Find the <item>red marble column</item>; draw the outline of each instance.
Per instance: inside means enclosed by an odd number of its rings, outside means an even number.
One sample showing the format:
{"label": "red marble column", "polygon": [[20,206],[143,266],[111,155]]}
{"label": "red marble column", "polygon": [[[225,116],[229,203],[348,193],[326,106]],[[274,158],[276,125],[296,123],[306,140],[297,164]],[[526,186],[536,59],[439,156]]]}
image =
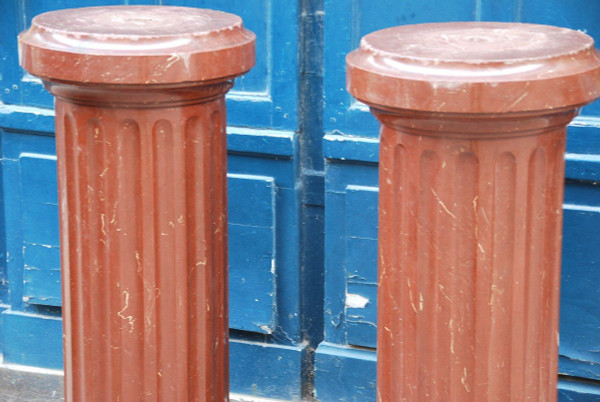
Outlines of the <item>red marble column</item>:
{"label": "red marble column", "polygon": [[228,399],[228,353],[225,93],[231,88],[233,78],[249,70],[254,62],[254,34],[244,29],[238,16],[215,11],[172,7],[105,7],[56,11],[35,17],[31,29],[20,36],[21,62],[24,68],[43,79],[47,88],[56,96],[56,133],[60,208],[66,396],[68,401],[222,401]]}
{"label": "red marble column", "polygon": [[562,211],[566,127],[582,106],[600,96],[600,59],[591,38],[582,33],[550,26],[494,23],[447,23],[406,26],[378,31],[363,38],[360,48],[347,57],[349,93],[369,105],[381,124],[379,226],[379,263],[377,397],[379,401],[556,401],[557,395],[558,326]]}

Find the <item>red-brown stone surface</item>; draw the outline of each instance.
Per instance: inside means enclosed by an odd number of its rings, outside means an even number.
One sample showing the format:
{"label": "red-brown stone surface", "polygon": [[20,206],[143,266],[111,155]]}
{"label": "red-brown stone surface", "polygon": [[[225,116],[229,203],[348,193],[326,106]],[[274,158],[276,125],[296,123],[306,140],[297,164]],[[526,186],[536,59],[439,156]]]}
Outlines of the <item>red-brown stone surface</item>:
{"label": "red-brown stone surface", "polygon": [[550,26],[496,23],[447,23],[395,27],[364,36],[359,49],[347,55],[348,91],[369,106],[381,123],[379,227],[379,263],[377,396],[379,401],[556,401],[560,258],[566,126],[582,106],[600,96],[600,59],[591,38],[582,33]]}
{"label": "red-brown stone surface", "polygon": [[44,79],[46,87],[56,96],[56,133],[60,208],[66,395],[68,401],[222,401],[228,398],[228,357],[225,93],[231,88],[233,78],[248,71],[254,63],[254,34],[244,29],[238,16],[215,11],[173,7],[107,7],[63,10],[34,17],[31,29],[20,36],[21,63],[29,72]]}
{"label": "red-brown stone surface", "polygon": [[35,17],[29,30],[19,36],[20,64],[30,73],[44,79],[82,83],[115,84],[175,84],[231,78],[248,71],[254,64],[254,34],[243,27],[242,21],[238,16],[213,10],[180,7],[132,6],[115,6],[72,9],[46,13]]}

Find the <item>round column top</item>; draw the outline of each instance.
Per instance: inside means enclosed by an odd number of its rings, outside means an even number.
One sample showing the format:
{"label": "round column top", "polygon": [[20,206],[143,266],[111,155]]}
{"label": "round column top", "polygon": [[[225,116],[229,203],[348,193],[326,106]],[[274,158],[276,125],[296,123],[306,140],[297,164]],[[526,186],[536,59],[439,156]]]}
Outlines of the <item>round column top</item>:
{"label": "round column top", "polygon": [[413,110],[446,113],[501,113],[539,111],[581,106],[600,97],[600,55],[594,47],[594,39],[581,32],[552,26],[516,23],[476,22],[451,22],[400,26],[377,31],[362,38],[360,47],[347,56],[347,87],[350,93],[358,99],[376,108]]}
{"label": "round column top", "polygon": [[240,17],[232,14],[206,9],[164,6],[110,6],[67,9],[40,14],[33,19],[31,27],[19,36],[20,65],[34,75],[46,80],[79,83],[102,84],[171,84],[228,79],[245,73],[255,65],[255,35],[244,28]]}

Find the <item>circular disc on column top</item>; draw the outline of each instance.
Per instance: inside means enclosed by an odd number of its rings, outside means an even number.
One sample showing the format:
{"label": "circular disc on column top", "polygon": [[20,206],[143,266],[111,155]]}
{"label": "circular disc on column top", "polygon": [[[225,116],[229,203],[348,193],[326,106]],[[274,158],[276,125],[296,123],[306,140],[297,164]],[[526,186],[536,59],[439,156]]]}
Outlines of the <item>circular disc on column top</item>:
{"label": "circular disc on column top", "polygon": [[347,87],[350,93],[358,99],[374,107],[448,113],[499,113],[536,111],[577,106],[589,103],[600,96],[600,55],[594,47],[594,40],[582,32],[551,26],[515,23],[475,22],[452,22],[401,26],[377,31],[362,38],[360,48],[347,55]]}
{"label": "circular disc on column top", "polygon": [[35,17],[30,28],[19,36],[20,63],[28,72],[43,79],[81,83],[118,84],[173,84],[230,78],[243,74],[253,67],[255,59],[255,35],[243,27],[241,18],[235,15],[212,10],[182,7],[160,6],[109,6],[59,10],[42,14]]}

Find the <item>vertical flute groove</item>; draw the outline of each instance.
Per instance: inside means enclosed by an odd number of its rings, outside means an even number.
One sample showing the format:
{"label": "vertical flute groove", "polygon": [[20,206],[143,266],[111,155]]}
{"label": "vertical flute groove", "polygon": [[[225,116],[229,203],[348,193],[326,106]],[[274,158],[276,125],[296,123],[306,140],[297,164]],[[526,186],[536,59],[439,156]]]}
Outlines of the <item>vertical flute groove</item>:
{"label": "vertical flute groove", "polygon": [[[173,156],[172,150],[173,142],[170,123],[165,120],[160,120],[154,124],[152,135],[154,142],[154,176],[156,184],[154,192],[156,211],[155,233],[156,257],[157,267],[169,267],[176,268],[172,251],[174,247],[169,218],[174,215],[172,200],[175,191],[172,174]],[[176,389],[168,389],[176,384],[176,375],[172,373],[173,368],[166,365],[170,357],[176,355],[177,339],[173,339],[168,335],[175,333],[177,327],[176,316],[171,308],[177,304],[174,289],[173,273],[159,268],[157,272],[157,288],[162,289],[157,301],[158,355],[158,399],[164,398],[168,395],[175,395]]]}
{"label": "vertical flute groove", "polygon": [[118,267],[120,280],[117,287],[120,293],[121,303],[121,308],[117,313],[120,322],[118,327],[121,335],[121,346],[124,353],[121,353],[123,378],[121,393],[125,400],[133,400],[143,393],[142,382],[137,378],[139,374],[137,366],[144,363],[143,348],[143,331],[144,325],[139,318],[143,316],[143,293],[141,255],[142,250],[140,238],[142,226],[140,211],[141,203],[140,132],[139,125],[135,121],[127,119],[119,123],[116,141],[117,146],[118,166],[115,182],[117,199],[113,206],[113,217],[109,223],[117,233],[118,254]]}
{"label": "vertical flute groove", "polygon": [[[211,266],[216,267],[227,267],[227,224],[226,220],[227,202],[227,192],[216,190],[226,188],[226,181],[227,161],[226,156],[225,117],[222,111],[226,108],[220,107],[213,110],[210,117],[209,137],[211,138],[210,157],[210,166],[219,166],[219,168],[208,170],[211,174],[210,199],[211,204],[209,216],[213,219],[213,230],[210,234],[213,260]],[[219,270],[221,275],[215,277],[216,270],[210,270],[211,274],[210,282],[217,285],[211,287],[211,299],[215,313],[211,313],[212,319],[208,320],[211,324],[212,329],[211,338],[215,343],[213,351],[216,356],[225,356],[224,364],[216,364],[212,358],[205,356],[207,362],[211,362],[211,370],[213,379],[210,390],[212,399],[216,401],[228,397],[222,391],[229,388],[228,377],[228,345],[227,341],[228,323],[228,297],[227,288],[228,278],[226,270]]]}
{"label": "vertical flute groove", "polygon": [[188,179],[186,170],[185,159],[186,154],[185,145],[184,122],[171,126],[171,134],[173,138],[173,175],[182,179],[175,181],[174,192],[172,196],[173,210],[174,214],[170,218],[170,224],[173,228],[175,247],[173,251],[175,268],[174,273],[174,292],[176,296],[177,348],[176,364],[177,388],[177,400],[185,401],[189,400],[188,392],[189,388],[188,379],[189,334],[187,330],[189,317],[188,286],[188,280],[189,264],[187,252],[188,238],[187,228],[186,193],[186,187]]}
{"label": "vertical flute groove", "polygon": [[119,125],[118,121],[112,121],[106,129],[104,140],[105,157],[106,163],[103,178],[105,185],[105,200],[100,217],[101,221],[101,230],[106,239],[106,254],[105,263],[107,268],[108,284],[110,290],[107,297],[109,299],[108,312],[110,320],[107,330],[108,338],[108,356],[107,360],[110,366],[108,374],[110,379],[109,396],[115,399],[122,394],[122,377],[116,373],[121,373],[122,365],[121,352],[123,347],[120,332],[121,319],[117,313],[122,310],[123,302],[121,289],[116,286],[120,284],[119,253],[120,246],[115,225],[117,217],[115,204],[118,206],[118,190],[116,182],[118,162],[119,158],[117,148]]}
{"label": "vertical flute groove", "polygon": [[[220,218],[215,214],[216,210],[217,195],[213,191],[218,175],[214,172],[206,169],[206,181],[210,183],[208,191],[204,194],[208,220],[210,222],[204,235],[207,237],[207,242],[210,258],[209,266],[216,266],[218,262],[217,247],[217,220]],[[218,306],[215,299],[215,292],[218,285],[214,276],[214,271],[207,270],[205,283],[211,283],[215,284],[207,289],[207,312],[209,317],[218,315]],[[216,344],[208,344],[204,357],[205,371],[209,378],[207,386],[207,391],[212,395],[219,374],[213,368],[211,371],[211,360],[208,351],[216,352]],[[209,119],[212,123],[208,129],[210,141],[208,149],[210,150],[204,162],[209,166],[214,166],[214,161],[218,156],[218,141],[214,136],[214,112],[209,112]],[[207,320],[206,339],[210,341],[216,342],[215,335],[218,330],[218,323],[213,320]]]}
{"label": "vertical flute groove", "polygon": [[[528,267],[542,267],[543,261],[545,237],[546,173],[546,156],[543,148],[536,148],[531,155],[529,162],[529,169],[527,209],[527,240],[526,259]],[[525,278],[525,320],[526,324],[524,364],[527,366],[524,393],[526,398],[533,399],[539,398],[540,394],[539,371],[535,368],[539,367],[540,357],[539,353],[540,325],[540,313],[542,293],[542,269],[528,269]]]}
{"label": "vertical flute groove", "polygon": [[419,189],[418,218],[420,223],[418,227],[417,240],[418,292],[418,326],[431,335],[431,339],[419,338],[419,358],[427,362],[427,366],[422,366],[419,372],[419,400],[433,399],[439,391],[437,383],[434,383],[438,367],[437,364],[438,346],[436,337],[438,332],[437,321],[437,304],[438,300],[436,288],[437,278],[439,274],[437,270],[437,250],[435,228],[438,222],[438,209],[437,196],[439,172],[439,157],[434,151],[424,151],[421,155],[419,163],[419,178],[420,182]]}
{"label": "vertical flute groove", "polygon": [[188,176],[186,193],[188,229],[188,260],[189,272],[190,318],[188,326],[190,337],[190,349],[192,353],[189,365],[190,374],[189,389],[190,398],[197,400],[201,398],[199,390],[204,389],[206,379],[201,366],[202,356],[198,353],[194,353],[204,349],[202,344],[205,340],[200,331],[199,323],[204,321],[206,314],[202,301],[206,298],[202,283],[202,278],[206,269],[206,256],[203,251],[205,242],[198,228],[204,228],[204,218],[201,213],[204,209],[202,197],[199,197],[200,191],[199,184],[203,182],[204,168],[202,164],[203,157],[202,152],[204,148],[201,146],[203,139],[200,119],[196,116],[187,120],[185,124],[186,169]]}
{"label": "vertical flute groove", "polygon": [[[385,165],[388,167],[380,172],[380,190],[391,194],[390,199],[379,198],[379,209],[387,212],[379,215],[379,227],[387,229],[379,231],[379,246],[386,241],[391,241],[396,246],[387,249],[379,248],[378,298],[383,299],[394,294],[394,289],[402,289],[402,295],[409,298],[413,291],[412,285],[417,286],[414,278],[416,270],[407,264],[400,269],[393,269],[401,258],[401,250],[406,250],[406,245],[414,239],[410,235],[410,229],[403,223],[405,219],[401,202],[406,191],[404,178],[405,164],[405,146],[391,141],[389,137],[383,135],[380,147],[389,150],[381,155],[387,159]],[[403,382],[395,380],[393,373],[398,370],[405,376],[413,376],[416,380],[418,367],[409,363],[413,358],[414,354],[410,356],[395,348],[397,344],[414,343],[414,326],[410,327],[406,325],[410,322],[405,317],[409,312],[400,298],[391,298],[389,303],[378,309],[378,326],[384,330],[378,331],[378,351],[385,350],[390,350],[394,351],[392,362],[394,370],[377,371],[378,383],[394,389],[403,401],[413,391],[403,387]],[[395,177],[396,181],[392,182],[389,177]],[[381,400],[380,394],[377,399]]]}
{"label": "vertical flute groove", "polygon": [[67,179],[64,186],[68,205],[67,210],[73,212],[68,218],[68,252],[67,256],[69,268],[68,277],[65,278],[69,287],[75,289],[75,301],[71,300],[72,296],[68,298],[70,314],[71,331],[76,335],[71,338],[67,354],[76,357],[71,359],[73,372],[82,373],[77,379],[73,379],[72,390],[74,399],[83,397],[84,393],[83,385],[85,381],[85,374],[83,369],[85,365],[85,358],[82,343],[84,339],[82,320],[82,306],[80,302],[83,298],[83,294],[80,284],[80,278],[81,264],[79,251],[80,245],[80,226],[78,221],[80,217],[80,209],[79,195],[77,189],[78,172],[77,161],[77,139],[76,126],[73,116],[67,112],[64,116],[64,144]]}
{"label": "vertical flute groove", "polygon": [[498,156],[495,162],[494,176],[493,225],[493,244],[491,294],[489,303],[491,326],[490,330],[489,373],[488,377],[490,380],[489,395],[494,395],[504,400],[510,400],[511,380],[511,343],[506,341],[510,338],[513,313],[511,308],[514,261],[516,168],[516,161],[514,155],[509,152],[504,152]]}
{"label": "vertical flute groove", "polygon": [[435,342],[437,350],[435,354],[434,393],[431,398],[436,399],[443,398],[450,394],[450,379],[453,366],[453,338],[447,334],[452,333],[454,325],[453,314],[453,290],[457,275],[458,251],[454,241],[456,236],[453,235],[458,225],[457,216],[458,199],[461,195],[455,183],[451,180],[457,168],[464,158],[465,152],[455,153],[451,155],[443,155],[438,150],[439,166],[436,183],[431,183],[437,221],[433,230],[433,235],[435,251],[433,289],[435,297],[435,323],[436,335]]}
{"label": "vertical flute groove", "polygon": [[[406,237],[403,232],[405,229],[403,225],[403,212],[402,204],[405,181],[404,182],[405,166],[405,147],[400,144],[395,144],[393,152],[392,170],[396,181],[391,184],[393,193],[392,202],[399,207],[392,209],[391,216],[393,227],[392,233],[400,234],[397,238],[392,240],[398,245],[391,252],[392,259],[387,266],[396,266],[400,258],[398,254],[403,249],[402,244],[406,242]],[[392,377],[392,373],[397,372],[401,372],[411,376],[408,371],[415,368],[406,362],[412,357],[400,353],[395,356],[393,363],[393,369],[383,374],[389,376],[388,381],[392,387],[401,386],[401,382],[395,381]],[[390,330],[394,333],[399,333],[400,338],[397,342],[409,342],[411,337],[411,330],[406,326],[407,320],[402,320],[396,313],[391,322],[381,321],[386,325],[393,326]],[[381,281],[389,281],[386,286],[401,286],[405,292],[411,292],[407,285],[406,280],[402,278],[397,274],[391,272]],[[392,334],[391,340],[389,332],[385,331],[383,334],[393,346],[395,342]],[[410,267],[404,267],[403,269],[407,278],[413,277]],[[397,311],[399,307],[398,302],[394,300],[393,311]],[[396,326],[399,326],[400,331],[396,330]]]}
{"label": "vertical flute groove", "polygon": [[[564,139],[552,142],[547,151],[545,183],[546,192],[545,205],[546,224],[545,228],[542,261],[543,266],[540,327],[540,331],[549,335],[541,337],[539,344],[540,348],[540,356],[554,356],[558,354],[558,320],[560,285],[560,273],[561,235],[562,227],[560,219],[563,199],[564,151]],[[545,400],[551,400],[556,397],[556,392],[552,386],[555,381],[558,369],[557,361],[550,359],[544,359],[540,365],[539,376],[541,395]]]}
{"label": "vertical flute groove", "polygon": [[[212,190],[214,183],[214,175],[210,169],[212,165],[212,158],[215,152],[213,135],[211,127],[206,127],[207,133],[205,150],[207,151],[203,160],[204,167],[203,174],[203,179],[205,183],[209,183],[202,194],[204,208],[205,224],[202,235],[206,243],[206,249],[207,267],[215,266],[214,243],[214,208],[211,188]],[[204,381],[206,397],[211,394],[215,378],[215,372],[211,369],[209,351],[213,350],[214,346],[210,344],[214,331],[215,322],[209,318],[215,314],[216,307],[213,303],[214,287],[206,285],[213,282],[212,269],[205,269],[203,272],[203,282],[200,284],[204,289],[203,293],[205,298],[201,302],[201,306],[204,313],[207,318],[202,327],[202,336],[204,339],[204,346],[201,361],[203,373],[205,377]],[[213,117],[207,111],[208,118]]]}
{"label": "vertical flute groove", "polygon": [[[420,344],[421,338],[419,334],[423,329],[419,314],[421,290],[419,264],[418,266],[419,223],[416,218],[419,213],[419,203],[414,201],[419,190],[418,183],[409,179],[413,178],[405,172],[404,177],[406,190],[404,194],[405,207],[404,218],[406,234],[406,247],[400,255],[403,259],[388,268],[392,270],[399,270],[398,276],[402,274],[402,269],[406,269],[407,291],[404,297],[405,302],[400,305],[404,320],[407,321],[405,327],[409,327],[411,331],[404,334],[406,347],[399,350],[402,355],[406,354],[410,361],[406,363],[409,367],[409,374],[406,382],[402,385],[404,400],[408,401],[417,400],[421,391],[420,376],[421,367],[420,362],[421,357]],[[408,146],[404,146],[405,167],[409,166],[411,150]],[[387,297],[394,299],[398,296],[393,288],[390,288]],[[382,221],[379,230],[383,230],[388,226],[386,222]],[[397,378],[392,378],[392,384],[399,382]],[[391,336],[402,335],[396,331]],[[394,236],[393,231],[389,236]],[[393,183],[393,177],[389,181]],[[394,209],[399,205],[395,204]],[[405,353],[402,349],[406,349]]]}
{"label": "vertical flute groove", "polygon": [[109,400],[107,393],[109,388],[106,373],[110,369],[106,361],[105,356],[109,355],[107,333],[109,315],[107,310],[108,302],[107,297],[109,287],[107,281],[105,258],[106,237],[102,235],[103,229],[100,217],[104,206],[104,174],[99,173],[104,165],[104,128],[100,121],[94,117],[87,121],[86,130],[87,175],[89,184],[87,188],[87,204],[88,215],[86,219],[87,223],[88,247],[91,255],[89,268],[90,276],[90,283],[94,284],[89,290],[90,306],[93,302],[95,307],[90,309],[89,316],[90,322],[89,329],[96,337],[96,341],[90,344],[90,354],[92,361],[98,362],[89,372],[94,382],[102,384],[97,396],[97,400]]}
{"label": "vertical flute groove", "polygon": [[[473,401],[474,379],[475,311],[475,300],[477,260],[477,214],[479,170],[479,160],[472,152],[463,152],[457,157],[455,176],[461,179],[454,181],[456,198],[456,225],[454,229],[454,245],[457,249],[454,276],[451,280],[452,287],[450,291],[452,303],[451,324],[449,324],[451,353],[454,357],[450,372],[450,390],[451,400],[462,401]],[[469,236],[461,236],[461,233],[469,233]]]}
{"label": "vertical flute groove", "polygon": [[154,172],[154,138],[152,125],[147,123],[141,126],[140,147],[140,192],[141,202],[139,206],[140,220],[140,236],[141,250],[139,254],[138,269],[141,269],[141,279],[142,285],[141,291],[142,314],[139,318],[144,321],[139,325],[143,335],[139,340],[143,345],[144,366],[141,381],[143,383],[144,401],[149,402],[158,401],[157,333],[158,323],[157,304],[160,293],[157,280],[155,235],[156,231],[155,220],[156,216],[155,207],[155,191],[156,187]]}
{"label": "vertical flute groove", "polygon": [[512,270],[512,300],[510,300],[510,307],[512,314],[512,324],[510,337],[511,349],[510,391],[511,401],[518,402],[525,399],[525,351],[526,327],[527,327],[525,302],[526,292],[526,276],[528,272],[527,250],[528,198],[529,190],[528,186],[530,157],[532,149],[527,147],[514,153],[516,160],[515,209],[513,224],[515,231],[515,242],[513,250],[514,258]]}
{"label": "vertical flute groove", "polygon": [[[544,255],[546,259],[544,263],[550,270],[550,288],[545,290],[549,298],[548,307],[549,322],[544,327],[544,331],[552,335],[545,339],[548,349],[544,352],[550,356],[558,356],[559,336],[558,332],[559,324],[561,269],[562,235],[562,211],[564,198],[565,146],[566,128],[563,135],[555,140],[553,144],[554,148],[551,153],[550,175],[551,181],[548,186],[550,195],[548,198],[549,204],[547,208],[551,217],[550,228],[547,233],[546,243],[548,252]],[[554,391],[558,369],[558,359],[547,359],[548,364],[546,375],[546,388],[549,392],[548,400],[557,399]]]}
{"label": "vertical flute groove", "polygon": [[[74,179],[72,184],[75,189],[77,203],[76,221],[78,234],[77,239],[78,258],[76,263],[79,267],[78,274],[79,308],[80,313],[78,327],[80,327],[83,344],[82,348],[86,360],[92,358],[91,351],[86,345],[91,344],[93,335],[90,330],[90,326],[86,325],[86,321],[91,314],[91,305],[92,301],[90,291],[91,277],[90,262],[90,249],[87,242],[89,231],[89,220],[90,212],[88,207],[89,203],[87,168],[87,147],[86,124],[85,120],[74,120],[73,131],[73,142],[72,157],[74,161]],[[83,363],[85,374],[81,383],[82,391],[85,395],[88,390],[93,388],[93,372]]]}

